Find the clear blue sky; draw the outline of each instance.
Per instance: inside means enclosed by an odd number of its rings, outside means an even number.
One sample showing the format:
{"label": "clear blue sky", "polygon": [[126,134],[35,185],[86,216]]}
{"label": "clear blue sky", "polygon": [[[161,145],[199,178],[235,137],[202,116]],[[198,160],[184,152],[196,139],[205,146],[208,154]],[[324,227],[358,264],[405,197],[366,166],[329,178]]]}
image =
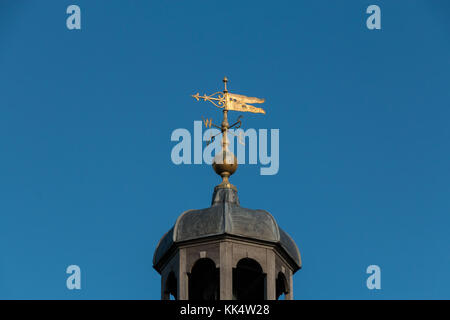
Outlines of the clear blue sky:
{"label": "clear blue sky", "polygon": [[[295,299],[337,299],[450,298],[450,128],[450,42],[449,1],[436,1],[154,1],[58,0],[50,1],[0,0],[0,299],[160,299],[160,277],[152,267],[153,249],[183,210],[209,206],[213,188],[220,181],[208,165],[175,166],[170,159],[172,130],[180,127],[192,130],[193,122],[205,115],[219,120],[219,112],[207,104],[195,102],[189,94],[220,91],[224,74],[230,79],[230,90],[267,99],[267,115],[244,115],[244,128],[280,128],[280,172],[274,176],[259,176],[259,165],[241,165],[231,182],[237,186],[242,206],[269,210],[299,246],[305,266],[294,276]],[[82,31],[69,31],[66,27],[66,7],[72,3],[82,7]],[[65,268],[74,263],[82,269],[82,291],[67,291]],[[382,271],[381,290],[376,292],[366,289],[366,266],[377,263]],[[365,10],[371,3],[381,6],[382,30],[368,31]]]}

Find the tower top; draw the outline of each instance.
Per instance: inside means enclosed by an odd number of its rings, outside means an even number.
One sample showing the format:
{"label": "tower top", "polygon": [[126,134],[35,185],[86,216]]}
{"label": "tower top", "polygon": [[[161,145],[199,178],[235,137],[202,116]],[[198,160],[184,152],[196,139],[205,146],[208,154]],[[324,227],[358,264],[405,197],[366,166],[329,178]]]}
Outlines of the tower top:
{"label": "tower top", "polygon": [[177,219],[173,227],[162,237],[154,253],[153,259],[153,263],[156,269],[160,271],[173,246],[181,243],[214,237],[227,236],[250,240],[261,241],[265,243],[276,244],[291,262],[294,273],[302,267],[300,252],[294,241],[278,224],[273,216],[267,211],[258,209],[257,210],[241,207],[237,191],[230,188],[216,188],[213,193],[211,204],[208,208],[188,210],[182,213]]}
{"label": "tower top", "polygon": [[216,107],[222,109],[223,117],[221,124],[217,125],[208,120],[205,124],[221,129],[216,135],[222,134],[223,138],[213,161],[213,167],[216,173],[222,177],[222,182],[215,187],[210,207],[184,211],[177,219],[173,226],[159,241],[153,256],[153,266],[161,275],[161,299],[168,300],[171,295],[177,299],[201,301],[212,300],[274,300],[284,294],[287,300],[293,300],[293,285],[292,276],[302,265],[300,253],[295,242],[286,232],[281,229],[272,215],[264,210],[241,207],[237,190],[229,181],[229,177],[236,171],[238,165],[236,157],[229,149],[228,134],[235,134],[228,129],[241,127],[240,115],[232,125],[228,124],[228,111],[234,111],[266,114],[263,109],[250,104],[263,103],[264,99],[235,94],[228,91],[228,78],[223,78],[224,90],[208,95],[200,96],[198,93],[192,96],[197,100],[209,101]]}

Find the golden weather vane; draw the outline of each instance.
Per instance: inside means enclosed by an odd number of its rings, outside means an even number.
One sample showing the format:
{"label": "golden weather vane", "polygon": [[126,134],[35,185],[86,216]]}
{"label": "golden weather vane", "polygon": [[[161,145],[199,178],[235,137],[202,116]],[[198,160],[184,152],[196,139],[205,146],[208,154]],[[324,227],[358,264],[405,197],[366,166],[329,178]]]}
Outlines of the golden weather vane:
{"label": "golden weather vane", "polygon": [[261,113],[265,114],[265,111],[261,108],[254,107],[249,103],[263,103],[266,101],[264,99],[253,97],[249,97],[242,95],[237,94],[229,93],[227,89],[227,84],[228,80],[226,77],[223,79],[224,85],[224,92],[216,92],[208,96],[205,93],[202,97],[199,93],[191,96],[198,101],[201,99],[210,102],[217,107],[225,110],[223,111],[235,111],[257,113]]}
{"label": "golden weather vane", "polygon": [[[191,96],[198,101],[201,100],[210,102],[218,108],[223,109],[223,119],[220,126],[213,124],[211,119],[209,122],[209,127],[214,126],[222,131],[218,134],[222,134],[222,149],[215,157],[213,163],[213,168],[223,179],[221,184],[215,187],[218,188],[231,188],[235,190],[237,189],[229,183],[228,178],[237,170],[237,160],[233,153],[228,150],[228,146],[229,144],[227,135],[230,128],[240,128],[241,124],[241,116],[238,117],[237,121],[233,124],[229,126],[228,119],[228,111],[235,111],[257,113],[265,114],[265,111],[261,108],[256,107],[249,104],[260,104],[265,102],[266,100],[254,97],[249,97],[237,94],[229,93],[227,89],[228,78],[224,77],[224,88],[223,92],[216,92],[210,95],[205,94],[202,96],[198,93]],[[202,119],[206,127],[208,123],[208,118],[206,121]],[[210,138],[212,142],[215,136]]]}

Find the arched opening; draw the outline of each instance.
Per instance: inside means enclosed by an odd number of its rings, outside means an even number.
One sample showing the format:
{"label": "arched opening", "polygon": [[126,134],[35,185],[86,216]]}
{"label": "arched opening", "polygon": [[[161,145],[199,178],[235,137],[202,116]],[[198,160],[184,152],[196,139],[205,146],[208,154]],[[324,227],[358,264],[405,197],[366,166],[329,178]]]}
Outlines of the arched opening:
{"label": "arched opening", "polygon": [[265,300],[265,275],[259,263],[252,259],[248,258],[245,258],[240,260],[237,264],[236,268],[233,269],[233,299],[238,300]]}
{"label": "arched opening", "polygon": [[171,271],[168,276],[166,282],[164,292],[164,300],[177,300],[177,280],[173,271]]}
{"label": "arched opening", "polygon": [[279,272],[276,281],[276,299],[279,300],[283,300],[285,299],[285,295],[289,292],[288,289],[287,279],[286,279],[285,275],[281,272]]}
{"label": "arched opening", "polygon": [[220,299],[219,292],[219,270],[211,259],[206,258],[202,258],[195,263],[189,276],[189,300],[202,301],[211,301]]}

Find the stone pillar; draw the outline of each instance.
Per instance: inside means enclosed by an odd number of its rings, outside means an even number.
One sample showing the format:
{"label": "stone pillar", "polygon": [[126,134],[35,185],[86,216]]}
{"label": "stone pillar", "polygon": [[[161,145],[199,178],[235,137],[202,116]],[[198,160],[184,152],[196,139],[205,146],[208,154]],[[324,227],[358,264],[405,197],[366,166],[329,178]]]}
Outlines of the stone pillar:
{"label": "stone pillar", "polygon": [[220,300],[232,300],[233,298],[232,294],[233,290],[232,285],[232,245],[229,241],[225,241],[220,243]]}
{"label": "stone pillar", "polygon": [[266,271],[267,269],[266,278],[266,285],[265,292],[266,292],[265,296],[266,300],[276,300],[276,284],[275,263],[275,253],[271,250],[266,250],[267,254],[266,253],[267,258]]}
{"label": "stone pillar", "polygon": [[179,271],[178,288],[177,293],[178,291],[178,296],[177,300],[188,300],[188,279],[186,267],[186,249],[182,247],[179,251]]}
{"label": "stone pillar", "polygon": [[289,291],[285,296],[285,300],[293,300],[293,274],[291,269],[287,270],[287,274],[288,290]]}
{"label": "stone pillar", "polygon": [[167,296],[168,296],[165,291],[166,291],[166,282],[165,284],[166,280],[166,276],[164,273],[161,277],[161,300],[169,300]]}

